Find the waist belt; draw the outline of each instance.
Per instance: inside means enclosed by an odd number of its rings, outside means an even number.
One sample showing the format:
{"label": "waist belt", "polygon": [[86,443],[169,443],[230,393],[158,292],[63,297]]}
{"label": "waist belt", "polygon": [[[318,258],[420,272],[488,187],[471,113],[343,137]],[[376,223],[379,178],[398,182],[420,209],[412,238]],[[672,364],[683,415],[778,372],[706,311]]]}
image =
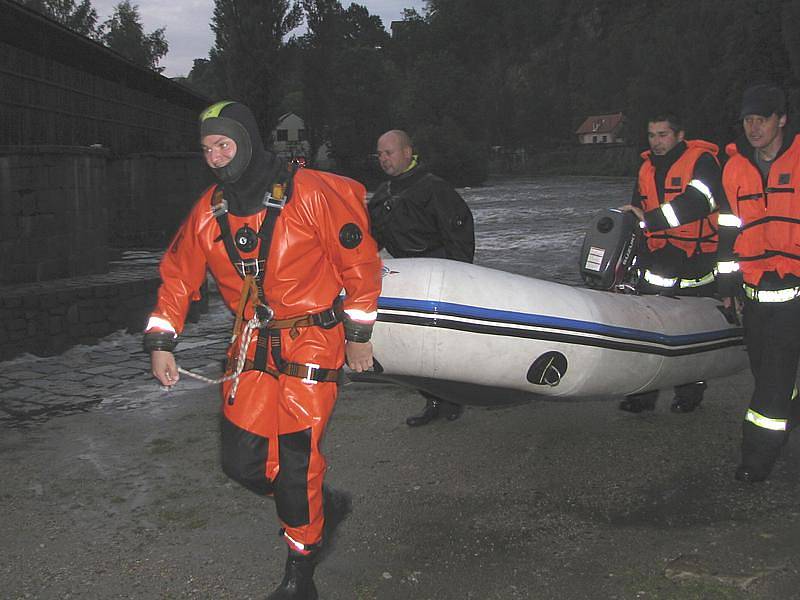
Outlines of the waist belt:
{"label": "waist belt", "polygon": [[261,370],[275,377],[282,373],[294,377],[301,378],[304,383],[315,384],[319,382],[338,382],[342,370],[321,368],[318,364],[312,363],[296,363],[284,361],[279,370],[275,370],[267,365],[262,369],[255,366],[254,361],[247,359],[245,363],[243,371],[252,370]]}
{"label": "waist belt", "polygon": [[[321,368],[318,364],[310,363],[295,363],[284,360],[281,354],[281,345],[279,329],[290,329],[289,335],[293,339],[299,335],[298,328],[305,327],[317,326],[327,329],[331,329],[340,322],[339,313],[342,300],[339,296],[331,308],[320,312],[287,319],[271,319],[259,331],[254,359],[245,361],[244,370],[259,370],[267,373],[277,378],[281,373],[294,377],[301,378],[304,383],[314,384],[318,382],[338,382],[341,369],[333,369]],[[271,368],[268,364],[268,351],[272,352],[273,360],[277,368]],[[231,356],[226,370],[230,370],[237,357]]]}
{"label": "waist belt", "polygon": [[324,328],[329,329],[336,325],[340,320],[338,316],[336,306],[318,313],[311,314],[296,318],[282,319],[273,319],[267,322],[266,329],[270,329],[274,330],[281,329],[295,329],[301,327],[319,326]]}
{"label": "waist belt", "polygon": [[646,269],[643,276],[644,280],[653,285],[667,288],[671,288],[677,285],[681,288],[689,288],[700,287],[712,283],[716,277],[715,271],[710,272],[697,279],[666,278],[658,275]]}
{"label": "waist belt", "polygon": [[748,299],[759,302],[767,302],[771,303],[786,302],[793,300],[800,297],[800,287],[796,287],[778,290],[760,290],[747,284],[743,284],[745,294]]}

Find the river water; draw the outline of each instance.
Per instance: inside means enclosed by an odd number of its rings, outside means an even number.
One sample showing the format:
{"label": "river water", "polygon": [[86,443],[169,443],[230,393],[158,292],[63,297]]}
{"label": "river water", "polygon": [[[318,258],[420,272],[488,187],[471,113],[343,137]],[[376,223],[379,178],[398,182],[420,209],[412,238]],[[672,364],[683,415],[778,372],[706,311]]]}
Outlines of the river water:
{"label": "river water", "polygon": [[499,178],[491,179],[483,186],[458,190],[473,211],[476,231],[476,264],[533,277],[573,285],[582,284],[578,269],[579,254],[585,230],[595,217],[606,208],[627,204],[630,200],[633,183],[632,178],[567,176],[559,177]]}

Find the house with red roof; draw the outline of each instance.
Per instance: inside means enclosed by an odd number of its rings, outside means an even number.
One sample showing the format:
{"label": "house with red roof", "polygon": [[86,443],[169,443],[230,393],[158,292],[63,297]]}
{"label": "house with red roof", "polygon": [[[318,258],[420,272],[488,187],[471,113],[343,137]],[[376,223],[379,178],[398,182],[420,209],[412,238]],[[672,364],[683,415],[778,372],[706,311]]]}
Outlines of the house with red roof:
{"label": "house with red roof", "polygon": [[624,135],[625,118],[622,112],[608,114],[592,115],[587,117],[575,132],[578,137],[578,142],[582,144],[620,144],[625,142],[623,135]]}

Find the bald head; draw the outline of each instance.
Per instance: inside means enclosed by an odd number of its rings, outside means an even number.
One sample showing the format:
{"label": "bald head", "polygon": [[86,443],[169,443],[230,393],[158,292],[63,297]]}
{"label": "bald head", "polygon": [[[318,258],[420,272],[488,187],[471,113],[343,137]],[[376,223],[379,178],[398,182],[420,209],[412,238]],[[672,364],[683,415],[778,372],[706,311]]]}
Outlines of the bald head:
{"label": "bald head", "polygon": [[394,177],[404,172],[410,165],[413,159],[413,150],[411,140],[407,133],[401,130],[390,130],[379,137],[377,145],[377,154],[381,167],[386,174]]}

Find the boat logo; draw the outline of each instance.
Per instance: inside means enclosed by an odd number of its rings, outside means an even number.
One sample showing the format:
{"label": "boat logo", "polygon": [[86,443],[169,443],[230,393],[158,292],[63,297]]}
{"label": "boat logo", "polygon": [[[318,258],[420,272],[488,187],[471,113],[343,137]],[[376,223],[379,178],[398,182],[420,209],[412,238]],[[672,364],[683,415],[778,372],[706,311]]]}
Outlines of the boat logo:
{"label": "boat logo", "polygon": [[392,270],[387,266],[383,264],[382,269],[382,273],[381,277],[383,278],[387,276],[388,275],[394,274],[398,274],[400,272]]}

